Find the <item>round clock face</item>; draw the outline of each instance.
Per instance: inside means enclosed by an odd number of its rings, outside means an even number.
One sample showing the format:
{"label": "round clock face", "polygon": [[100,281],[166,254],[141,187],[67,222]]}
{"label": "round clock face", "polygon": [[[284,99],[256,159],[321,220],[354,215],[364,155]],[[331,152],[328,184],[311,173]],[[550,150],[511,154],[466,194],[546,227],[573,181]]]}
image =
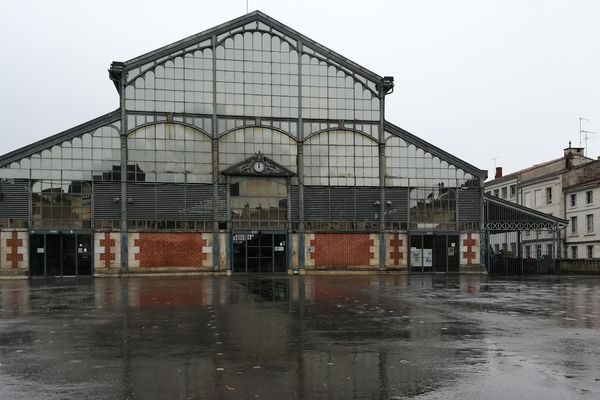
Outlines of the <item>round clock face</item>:
{"label": "round clock face", "polygon": [[259,161],[258,161],[253,164],[253,168],[255,172],[260,173],[264,171],[265,167],[264,163]]}

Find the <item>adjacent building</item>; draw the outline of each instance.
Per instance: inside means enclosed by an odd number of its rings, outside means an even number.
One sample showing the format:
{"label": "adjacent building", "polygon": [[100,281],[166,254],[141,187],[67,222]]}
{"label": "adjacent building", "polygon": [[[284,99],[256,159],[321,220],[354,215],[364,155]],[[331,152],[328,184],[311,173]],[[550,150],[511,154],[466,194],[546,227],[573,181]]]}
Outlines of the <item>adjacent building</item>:
{"label": "adjacent building", "polygon": [[578,259],[587,259],[600,258],[600,159],[574,168],[563,174],[562,183],[565,199],[565,217],[569,222],[566,234],[566,241],[565,258]]}
{"label": "adjacent building", "polygon": [[393,78],[378,75],[258,11],[124,62],[113,62],[108,73],[121,99],[114,111],[0,157],[0,274],[26,276],[103,275],[164,272],[249,273],[305,273],[343,269],[453,272],[480,268],[480,237],[483,226],[482,185],[487,173],[385,120],[385,98],[394,91]]}
{"label": "adjacent building", "polygon": [[[546,256],[557,257],[555,256],[582,258],[590,254],[587,242],[583,238],[592,238],[594,219],[590,210],[593,204],[593,194],[582,193],[591,191],[586,185],[588,181],[581,177],[583,171],[588,171],[587,165],[595,165],[592,159],[585,156],[582,148],[574,147],[570,146],[564,149],[563,156],[507,175],[503,175],[501,166],[496,169],[495,179],[485,183],[485,193],[570,222],[567,227],[561,230],[558,248],[554,248],[552,242],[556,239],[553,232],[538,230],[527,230],[520,233],[521,255],[526,258],[541,258]],[[502,251],[517,254],[519,250],[515,248],[517,242],[514,237],[510,238],[506,235],[494,235],[489,239],[494,252]],[[576,245],[573,240],[581,240]],[[590,199],[589,207],[585,202]]]}

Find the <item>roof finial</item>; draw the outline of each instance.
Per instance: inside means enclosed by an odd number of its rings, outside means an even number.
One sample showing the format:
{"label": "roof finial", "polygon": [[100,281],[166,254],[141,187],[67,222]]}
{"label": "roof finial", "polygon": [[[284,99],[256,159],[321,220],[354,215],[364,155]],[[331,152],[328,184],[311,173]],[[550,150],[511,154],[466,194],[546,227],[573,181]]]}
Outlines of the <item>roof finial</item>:
{"label": "roof finial", "polygon": [[569,140],[569,148],[571,148],[571,140]]}

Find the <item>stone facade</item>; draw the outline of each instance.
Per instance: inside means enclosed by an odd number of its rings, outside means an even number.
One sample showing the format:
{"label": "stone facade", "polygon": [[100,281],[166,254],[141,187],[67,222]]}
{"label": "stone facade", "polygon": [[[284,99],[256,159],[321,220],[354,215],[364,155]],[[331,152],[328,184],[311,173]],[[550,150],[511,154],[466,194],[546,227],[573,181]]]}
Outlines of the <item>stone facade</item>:
{"label": "stone facade", "polygon": [[291,251],[291,267],[293,270],[297,270],[299,266],[299,235],[294,233],[290,235],[290,239],[289,237],[290,242],[288,246],[289,250],[287,251]]}
{"label": "stone facade", "polygon": [[25,276],[28,274],[29,262],[29,239],[28,232],[25,230],[12,230],[10,231],[2,231],[0,234],[0,271],[2,275],[16,276],[21,275]]}
{"label": "stone facade", "polygon": [[460,233],[460,268],[468,267],[476,268],[480,267],[480,233]]}
{"label": "stone facade", "polygon": [[408,266],[408,235],[401,233],[389,233],[385,235],[386,241],[386,269],[395,270],[393,269],[406,270]]}
{"label": "stone facade", "polygon": [[94,235],[94,267],[95,273],[111,273],[118,272],[121,263],[120,254],[121,254],[120,247],[121,243],[120,238],[120,233],[116,232],[96,232]]}

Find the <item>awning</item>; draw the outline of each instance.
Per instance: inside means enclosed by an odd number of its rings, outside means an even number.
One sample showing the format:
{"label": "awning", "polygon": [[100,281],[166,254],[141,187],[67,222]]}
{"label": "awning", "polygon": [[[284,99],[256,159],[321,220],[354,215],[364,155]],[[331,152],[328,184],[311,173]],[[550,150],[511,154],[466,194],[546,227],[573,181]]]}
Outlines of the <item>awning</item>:
{"label": "awning", "polygon": [[484,229],[490,231],[516,231],[539,230],[552,230],[565,227],[568,223],[568,221],[530,208],[489,195],[484,194],[484,213],[485,217],[484,224]]}

